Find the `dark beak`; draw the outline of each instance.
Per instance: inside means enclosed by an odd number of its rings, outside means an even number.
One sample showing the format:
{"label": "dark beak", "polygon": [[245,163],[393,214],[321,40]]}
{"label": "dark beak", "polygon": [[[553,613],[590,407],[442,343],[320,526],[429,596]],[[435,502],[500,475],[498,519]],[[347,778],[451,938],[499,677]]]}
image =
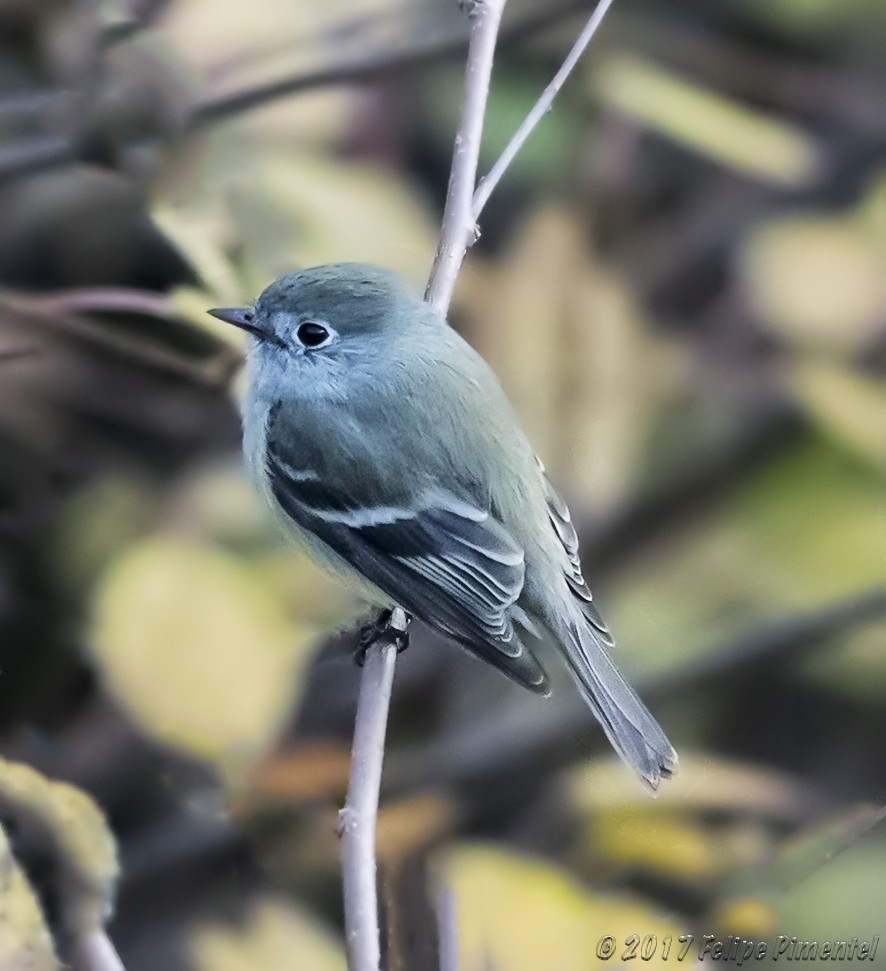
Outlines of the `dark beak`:
{"label": "dark beak", "polygon": [[208,310],[209,314],[225,322],[233,325],[247,332],[260,339],[266,338],[266,333],[253,322],[253,313],[247,308],[216,308]]}

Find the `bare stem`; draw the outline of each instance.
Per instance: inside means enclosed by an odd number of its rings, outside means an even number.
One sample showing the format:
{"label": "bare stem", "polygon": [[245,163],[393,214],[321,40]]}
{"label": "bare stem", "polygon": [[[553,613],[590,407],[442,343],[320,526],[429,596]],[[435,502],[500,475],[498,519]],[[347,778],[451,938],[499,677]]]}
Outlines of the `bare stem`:
{"label": "bare stem", "polygon": [[98,929],[89,934],[77,937],[73,944],[71,957],[73,971],[126,971],[112,943],[102,929]]}
{"label": "bare stem", "polygon": [[454,894],[451,890],[445,889],[440,895],[438,903],[437,916],[440,962],[440,971],[459,971],[459,963],[456,906]]}
{"label": "bare stem", "polygon": [[397,654],[397,635],[405,633],[408,622],[405,612],[398,607],[393,610],[389,623],[390,635],[382,634],[366,651],[356,714],[350,778],[345,805],[340,814],[340,829],[342,844],[346,946],[350,971],[380,971],[380,949],[376,876],[375,837],[387,718]]}
{"label": "bare stem", "polygon": [[534,129],[549,110],[556,96],[575,67],[601,24],[613,0],[599,0],[585,27],[554,77],[542,94],[488,173],[480,182],[473,196],[470,217],[473,223],[477,221],[486,203],[515,157]]}
{"label": "bare stem", "polygon": [[[379,971],[380,948],[376,875],[375,836],[387,717],[395,667],[397,631],[406,632],[407,618],[403,609],[396,607],[388,623],[394,638],[382,636],[366,649],[355,723],[351,773],[346,803],[340,817],[343,852],[344,906],[349,971]],[[470,18],[471,26],[466,73],[465,101],[460,128],[457,133],[440,240],[425,295],[428,302],[443,315],[447,312],[457,275],[475,228],[471,210],[496,40],[506,0],[458,0]]]}
{"label": "bare stem", "polygon": [[[470,19],[470,36],[466,68],[465,93],[461,122],[456,136],[440,237],[425,294],[426,301],[441,315],[446,315],[465,253],[477,236],[477,216],[524,141],[547,110],[603,19],[612,0],[601,0],[566,60],[483,183],[477,186],[477,172],[496,43],[506,0],[458,0]],[[381,638],[367,649],[356,718],[351,776],[347,800],[341,815],[345,893],[345,918],[349,971],[378,971],[380,959],[375,849],[375,834],[387,715],[396,658],[395,646]],[[457,965],[455,918],[452,899],[448,895],[440,905],[441,966],[447,971],[454,971]],[[391,622],[406,615],[397,607]]]}
{"label": "bare stem", "polygon": [[472,200],[476,184],[482,134],[497,36],[506,0],[463,0],[463,6],[468,10],[471,26],[466,72],[464,104],[461,121],[456,137],[441,233],[425,295],[427,302],[443,315],[447,312],[459,270],[466,251],[476,234],[476,222],[472,214]]}

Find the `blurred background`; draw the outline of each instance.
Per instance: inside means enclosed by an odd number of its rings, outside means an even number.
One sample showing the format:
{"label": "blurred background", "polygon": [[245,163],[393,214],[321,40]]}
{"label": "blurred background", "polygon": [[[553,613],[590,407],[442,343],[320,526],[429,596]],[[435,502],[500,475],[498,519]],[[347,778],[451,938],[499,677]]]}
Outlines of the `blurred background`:
{"label": "blurred background", "polygon": [[[828,940],[885,934],[886,830],[879,826],[886,777],[886,6],[878,0],[619,0],[587,56],[489,204],[457,289],[451,320],[493,364],[580,527],[585,571],[618,642],[617,657],[681,752],[681,775],[653,800],[616,758],[564,678],[549,701],[532,697],[453,646],[418,629],[397,668],[379,833],[387,963],[395,971],[437,969],[437,902],[443,887],[455,893],[462,971],[537,971],[677,963],[679,935],[707,935]],[[8,879],[0,894],[0,968],[53,968],[66,957],[71,920],[101,920],[116,882],[116,907],[107,929],[129,970],[343,969],[337,811],[344,797],[358,672],[351,658],[362,607],[285,545],[241,477],[237,410],[242,345],[206,308],[248,303],[277,275],[300,266],[355,258],[390,266],[421,286],[430,267],[460,107],[466,26],[454,0],[213,3],[209,0],[0,0],[0,755],[0,856]],[[591,9],[578,0],[510,0],[492,92],[483,165],[488,167],[560,63]],[[61,782],[93,797],[117,840],[119,864],[92,806]]]}

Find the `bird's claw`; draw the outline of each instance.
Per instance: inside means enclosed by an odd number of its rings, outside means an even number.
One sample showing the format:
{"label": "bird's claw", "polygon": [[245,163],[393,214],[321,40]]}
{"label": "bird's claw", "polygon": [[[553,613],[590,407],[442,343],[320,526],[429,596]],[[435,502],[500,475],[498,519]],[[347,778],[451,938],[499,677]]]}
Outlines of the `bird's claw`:
{"label": "bird's claw", "polygon": [[373,621],[361,627],[359,641],[355,656],[356,663],[362,667],[365,662],[366,654],[370,647],[378,643],[389,643],[395,646],[398,654],[403,652],[409,645],[409,636],[408,627],[411,621],[411,615],[399,607],[383,609]]}

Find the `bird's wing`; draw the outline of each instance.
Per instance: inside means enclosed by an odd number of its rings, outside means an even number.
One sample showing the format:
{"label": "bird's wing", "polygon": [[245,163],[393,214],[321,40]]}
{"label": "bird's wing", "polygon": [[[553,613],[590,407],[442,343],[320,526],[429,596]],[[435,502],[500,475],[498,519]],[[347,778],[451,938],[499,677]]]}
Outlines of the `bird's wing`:
{"label": "bird's wing", "polygon": [[579,603],[582,613],[592,626],[596,637],[608,647],[614,646],[614,640],[596,606],[593,602],[593,597],[583,575],[578,550],[578,537],[568,507],[548,480],[544,467],[540,460],[536,459],[541,471],[549,519],[567,555],[569,565],[565,572],[566,578],[571,591]]}
{"label": "bird's wing", "polygon": [[354,480],[321,483],[316,475],[301,465],[278,440],[266,452],[270,489],[281,508],[297,525],[311,533],[389,597],[429,625],[456,639],[520,683],[536,691],[547,691],[546,675],[531,653],[523,646],[513,627],[508,611],[518,598],[524,583],[524,552],[487,510],[434,486],[406,503],[400,497],[388,503],[376,494],[370,502],[353,494]]}

